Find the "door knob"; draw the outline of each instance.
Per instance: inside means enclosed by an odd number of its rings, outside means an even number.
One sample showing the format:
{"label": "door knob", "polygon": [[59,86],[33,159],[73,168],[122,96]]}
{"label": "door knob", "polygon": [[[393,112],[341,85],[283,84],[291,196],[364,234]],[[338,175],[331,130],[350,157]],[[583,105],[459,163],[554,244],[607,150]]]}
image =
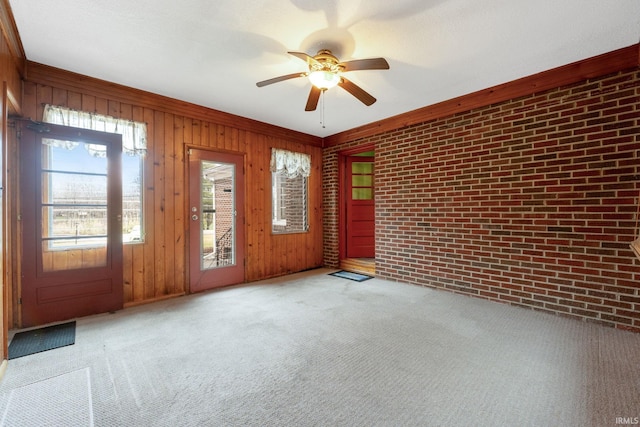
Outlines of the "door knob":
{"label": "door knob", "polygon": [[198,216],[194,214],[195,215],[191,215],[193,216],[191,217],[193,221],[194,221],[198,220]]}

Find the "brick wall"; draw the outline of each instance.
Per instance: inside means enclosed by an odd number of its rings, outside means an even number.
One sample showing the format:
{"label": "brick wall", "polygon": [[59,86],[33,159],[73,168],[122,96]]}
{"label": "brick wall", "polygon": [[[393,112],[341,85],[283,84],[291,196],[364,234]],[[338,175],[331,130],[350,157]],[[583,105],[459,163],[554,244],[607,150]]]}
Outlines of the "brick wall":
{"label": "brick wall", "polygon": [[308,187],[307,179],[301,176],[293,178],[288,178],[284,176],[280,176],[280,198],[282,219],[286,219],[286,225],[272,225],[273,231],[286,233],[289,232],[299,232],[307,229],[308,221]]}
{"label": "brick wall", "polygon": [[628,246],[635,236],[637,201],[640,189],[640,70],[634,69],[435,120],[324,149],[325,265],[338,266],[337,152],[362,144],[376,143],[376,273],[378,277],[445,289],[464,294],[594,321],[612,326],[640,331],[640,264]]}
{"label": "brick wall", "polygon": [[215,217],[216,223],[216,238],[219,239],[232,227],[234,217],[233,212],[233,182],[232,178],[227,178],[223,179],[219,179],[215,181],[214,190],[216,213]]}

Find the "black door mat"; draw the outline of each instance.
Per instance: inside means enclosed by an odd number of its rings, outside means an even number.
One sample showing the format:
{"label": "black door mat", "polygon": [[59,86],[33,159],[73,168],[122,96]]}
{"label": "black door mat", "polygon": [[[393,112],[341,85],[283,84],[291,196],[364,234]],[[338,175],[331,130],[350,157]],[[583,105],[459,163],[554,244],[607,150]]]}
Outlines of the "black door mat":
{"label": "black door mat", "polygon": [[10,343],[8,349],[9,360],[74,344],[75,342],[75,337],[76,321],[16,333]]}
{"label": "black door mat", "polygon": [[333,273],[329,273],[329,276],[330,275],[360,282],[367,280],[372,278],[372,276],[369,276],[357,273],[342,270]]}

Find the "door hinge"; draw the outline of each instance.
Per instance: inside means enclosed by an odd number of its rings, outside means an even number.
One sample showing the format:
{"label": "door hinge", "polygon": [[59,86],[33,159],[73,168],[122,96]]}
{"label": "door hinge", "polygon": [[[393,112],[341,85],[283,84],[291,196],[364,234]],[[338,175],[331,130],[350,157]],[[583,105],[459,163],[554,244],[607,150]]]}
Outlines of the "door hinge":
{"label": "door hinge", "polygon": [[20,298],[22,297],[18,298],[18,304],[21,305],[22,303],[22,298]]}

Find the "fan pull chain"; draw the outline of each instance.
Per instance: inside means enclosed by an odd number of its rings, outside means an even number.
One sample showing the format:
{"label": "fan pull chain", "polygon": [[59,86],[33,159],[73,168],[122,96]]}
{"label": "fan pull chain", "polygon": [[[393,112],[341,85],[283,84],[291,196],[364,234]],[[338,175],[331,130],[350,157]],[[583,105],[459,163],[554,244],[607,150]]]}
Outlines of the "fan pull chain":
{"label": "fan pull chain", "polygon": [[322,128],[325,128],[325,94],[326,90],[322,90],[321,93],[321,122]]}

